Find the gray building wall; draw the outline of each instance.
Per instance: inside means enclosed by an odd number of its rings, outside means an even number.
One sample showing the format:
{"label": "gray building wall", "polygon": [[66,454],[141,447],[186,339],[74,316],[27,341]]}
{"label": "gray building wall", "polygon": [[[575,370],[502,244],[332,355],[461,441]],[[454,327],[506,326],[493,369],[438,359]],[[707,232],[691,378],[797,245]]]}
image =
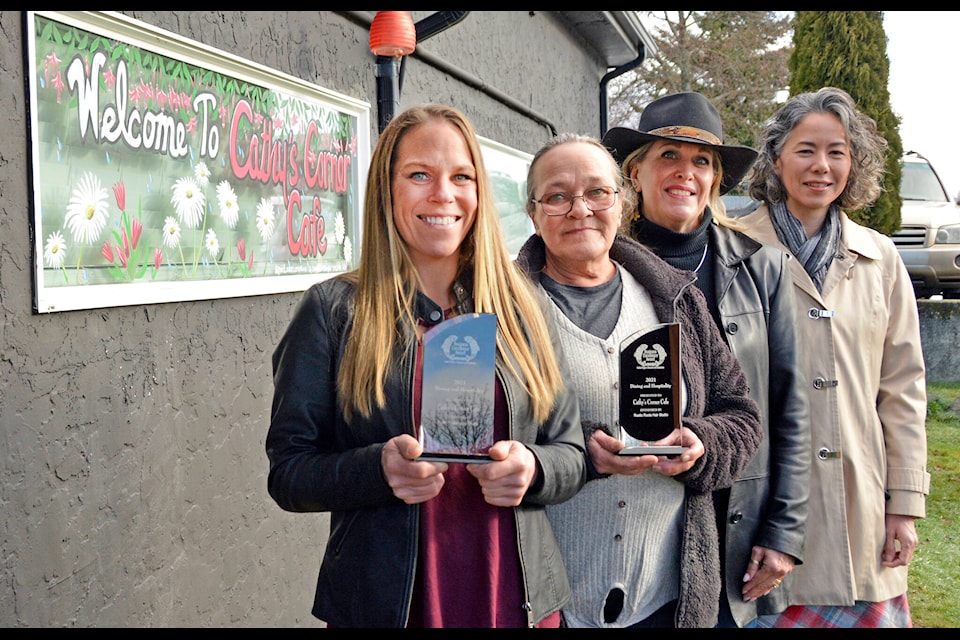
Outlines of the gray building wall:
{"label": "gray building wall", "polygon": [[[30,174],[23,11],[0,11],[0,109],[4,124],[0,147],[0,309],[0,620],[2,627],[173,627],[322,626],[310,614],[317,570],[328,532],[325,514],[289,514],[278,509],[266,493],[267,460],[263,450],[272,394],[270,357],[300,295],[288,294],[33,314]],[[599,135],[599,81],[608,69],[580,37],[550,12],[479,12],[423,43],[417,48],[544,115],[557,128]],[[333,12],[194,12],[126,11],[126,15],[306,81],[371,103],[371,141],[378,137],[376,83],[367,27],[356,17]],[[400,109],[427,100],[455,104],[469,115],[481,135],[532,154],[549,137],[549,128],[415,55],[406,61]],[[412,12],[418,21],[432,12]]]}

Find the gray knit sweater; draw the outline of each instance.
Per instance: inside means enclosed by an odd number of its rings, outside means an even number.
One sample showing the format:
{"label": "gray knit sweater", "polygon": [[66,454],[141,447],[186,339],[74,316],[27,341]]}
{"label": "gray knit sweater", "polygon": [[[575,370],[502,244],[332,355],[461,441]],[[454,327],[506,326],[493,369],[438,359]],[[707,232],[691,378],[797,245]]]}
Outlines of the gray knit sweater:
{"label": "gray knit sweater", "polygon": [[[720,588],[719,545],[712,494],[714,490],[730,486],[746,466],[759,444],[761,436],[759,409],[750,398],[742,371],[710,317],[703,294],[693,284],[693,274],[674,269],[637,242],[621,235],[615,240],[610,257],[625,268],[647,292],[658,322],[680,322],[684,382],[687,392],[687,407],[681,422],[699,436],[707,452],[689,471],[673,478],[683,484],[684,495],[680,549],[679,584],[679,601],[675,622],[677,627],[714,627],[717,620]],[[521,249],[517,259],[518,266],[533,277],[545,266],[545,248],[540,237],[533,234]],[[587,439],[598,427],[613,433],[607,409],[594,415],[589,414],[592,399],[582,401],[581,413]],[[596,554],[621,554],[612,538],[613,532],[607,537],[594,540],[593,549]],[[588,487],[593,495],[601,495],[590,486],[606,484],[594,473]],[[611,579],[604,583],[598,576],[596,583],[609,590]],[[583,522],[580,531],[588,533],[591,522]],[[564,561],[575,571],[574,559],[565,557]],[[583,364],[583,360],[568,356],[569,361]]]}
{"label": "gray knit sweater", "polygon": [[[571,601],[562,611],[568,627],[625,627],[641,621],[678,595],[684,492],[682,483],[653,472],[635,476],[615,475],[589,483],[569,501],[547,507],[547,513],[561,549],[573,592]],[[640,330],[658,324],[649,293],[621,266],[622,300],[618,322],[610,336],[602,339],[584,331],[566,318],[558,305],[549,305],[547,313],[557,327],[561,346],[568,360],[579,364],[571,369],[569,383],[576,392],[582,415],[608,425],[617,424],[619,408],[617,389],[621,342]],[[604,622],[604,602],[614,587],[624,592],[623,609],[611,623]],[[609,553],[596,554],[598,542],[608,543]]]}

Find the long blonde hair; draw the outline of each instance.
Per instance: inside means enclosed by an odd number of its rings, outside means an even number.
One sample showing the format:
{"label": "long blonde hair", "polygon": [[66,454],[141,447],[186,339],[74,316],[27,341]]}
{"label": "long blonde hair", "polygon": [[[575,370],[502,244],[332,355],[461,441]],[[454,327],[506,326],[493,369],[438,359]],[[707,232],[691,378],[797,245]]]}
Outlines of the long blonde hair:
{"label": "long blonde hair", "polygon": [[511,261],[502,235],[493,192],[475,130],[464,114],[455,108],[438,104],[425,104],[405,110],[386,126],[374,150],[367,181],[362,242],[358,269],[342,276],[357,284],[354,322],[349,332],[338,376],[339,401],[347,421],[355,411],[368,418],[374,407],[385,407],[384,381],[389,371],[396,367],[395,343],[416,337],[415,300],[421,282],[406,245],[394,225],[391,192],[396,152],[404,135],[418,125],[438,120],[454,125],[464,137],[477,172],[478,208],[475,222],[462,243],[458,275],[472,275],[474,311],[496,314],[498,321],[497,351],[499,358],[529,392],[534,420],[541,422],[548,418],[563,382],[546,323],[530,281]]}

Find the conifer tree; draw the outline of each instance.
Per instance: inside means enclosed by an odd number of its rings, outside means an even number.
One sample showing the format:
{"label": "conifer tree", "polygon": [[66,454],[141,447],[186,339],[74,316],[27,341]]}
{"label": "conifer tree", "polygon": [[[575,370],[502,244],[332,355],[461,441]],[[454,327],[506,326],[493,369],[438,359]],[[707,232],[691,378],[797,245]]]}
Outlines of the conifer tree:
{"label": "conifer tree", "polygon": [[764,122],[777,107],[776,96],[787,87],[791,15],[781,11],[643,11],[646,22],[658,47],[657,53],[649,56],[642,66],[616,80],[612,86],[610,126],[635,126],[640,114],[649,102],[668,94],[683,91],[696,91],[705,95],[721,112],[726,143],[755,146]]}
{"label": "conifer tree", "polygon": [[849,92],[860,109],[876,121],[880,132],[888,142],[884,192],[870,209],[847,212],[851,219],[889,235],[899,229],[901,199],[899,195],[901,176],[900,163],[903,149],[899,131],[900,118],[892,111],[888,86],[889,64],[886,35],[883,26],[883,11],[797,11],[794,20],[793,50],[789,62],[791,95],[816,90],[824,86],[835,86]]}

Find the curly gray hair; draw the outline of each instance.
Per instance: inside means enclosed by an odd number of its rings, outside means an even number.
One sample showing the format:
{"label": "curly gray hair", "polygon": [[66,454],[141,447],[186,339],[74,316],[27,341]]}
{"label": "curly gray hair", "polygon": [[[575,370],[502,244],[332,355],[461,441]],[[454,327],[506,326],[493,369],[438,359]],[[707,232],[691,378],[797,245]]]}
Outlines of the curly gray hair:
{"label": "curly gray hair", "polygon": [[830,113],[837,116],[844,130],[851,152],[851,171],[846,185],[836,202],[842,209],[859,210],[871,204],[882,194],[885,157],[888,145],[885,138],[878,132],[876,122],[869,116],[858,110],[852,97],[844,90],[833,87],[824,87],[815,92],[807,92],[791,97],[767,122],[761,134],[759,156],[747,180],[749,193],[755,201],[778,202],[787,199],[786,188],[775,169],[775,163],[782,153],[786,140],[804,117],[812,113]]}

